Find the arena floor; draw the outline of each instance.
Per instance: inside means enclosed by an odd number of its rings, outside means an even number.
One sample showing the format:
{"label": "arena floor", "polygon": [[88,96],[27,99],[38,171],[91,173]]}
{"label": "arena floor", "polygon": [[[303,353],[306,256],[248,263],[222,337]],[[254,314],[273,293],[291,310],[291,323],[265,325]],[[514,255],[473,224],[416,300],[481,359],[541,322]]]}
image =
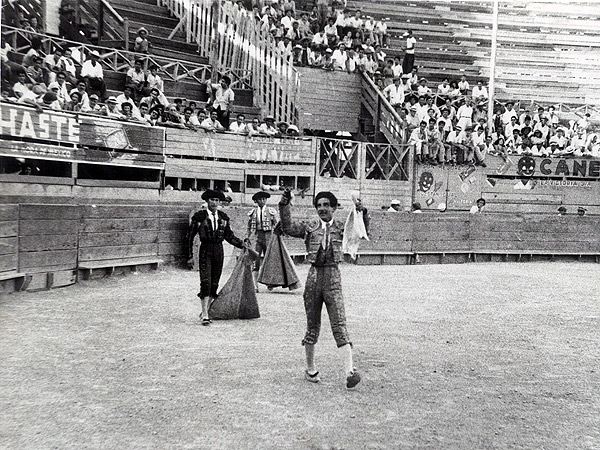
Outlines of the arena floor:
{"label": "arena floor", "polygon": [[[318,386],[304,381],[302,340],[304,320],[301,292],[259,293],[260,320],[217,322],[206,328],[198,322],[197,274],[174,269],[91,281],[48,292],[13,294],[0,299],[0,448],[211,449],[600,449],[600,301],[598,297],[599,265],[574,263],[501,263],[485,264],[412,266],[342,266],[349,331],[355,344],[356,365],[364,379],[354,391],[345,390],[340,360],[326,319],[316,354],[323,381]],[[307,266],[299,266],[300,277],[306,277]]]}

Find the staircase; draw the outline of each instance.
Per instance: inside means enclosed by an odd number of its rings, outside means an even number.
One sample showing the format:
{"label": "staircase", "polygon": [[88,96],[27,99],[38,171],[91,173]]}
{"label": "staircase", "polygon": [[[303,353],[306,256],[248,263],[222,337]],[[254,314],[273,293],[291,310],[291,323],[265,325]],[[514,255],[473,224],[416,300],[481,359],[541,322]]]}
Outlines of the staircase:
{"label": "staircase", "polygon": [[[199,55],[197,43],[187,43],[183,27],[173,32],[178,27],[179,19],[172,17],[167,8],[157,5],[155,0],[107,0],[108,4],[120,17],[128,22],[129,51],[133,51],[135,41],[139,28],[143,27],[148,30],[148,38],[152,45],[150,53],[154,55],[177,60],[202,64],[209,64],[208,58]],[[175,82],[165,80],[165,94],[170,101],[176,98],[183,98],[189,101],[196,101],[200,106],[209,99],[205,85],[189,80],[182,80]],[[260,116],[260,110],[253,106],[253,93],[251,89],[237,88],[234,85],[235,103],[232,109],[233,114],[244,113],[249,118]],[[121,93],[125,83],[125,74],[120,72],[105,72],[105,80],[107,84],[108,95],[117,95]],[[125,39],[115,40],[108,36],[103,36],[99,41],[99,45],[125,48]],[[80,0],[84,6],[86,2],[92,12],[96,7],[93,3],[97,0]],[[114,26],[116,15],[110,12],[110,25],[105,18],[105,27]],[[122,37],[124,32],[124,24],[119,24],[119,30]]]}

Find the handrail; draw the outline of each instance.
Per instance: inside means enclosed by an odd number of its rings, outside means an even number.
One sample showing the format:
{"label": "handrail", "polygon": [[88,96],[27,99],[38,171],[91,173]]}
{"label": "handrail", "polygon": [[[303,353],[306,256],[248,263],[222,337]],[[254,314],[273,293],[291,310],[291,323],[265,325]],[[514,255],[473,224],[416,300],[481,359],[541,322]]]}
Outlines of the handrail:
{"label": "handrail", "polygon": [[127,17],[123,18],[112,6],[107,0],[98,0],[97,8],[96,11],[91,11],[94,9],[91,2],[96,0],[76,0],[76,8],[78,16],[80,15],[80,11],[83,11],[82,6],[84,6],[90,9],[90,11],[87,15],[87,19],[91,21],[96,20],[97,22],[97,29],[98,41],[100,42],[105,33],[105,11],[108,11],[110,17],[115,21],[117,25],[123,28],[114,30],[119,36],[123,38],[125,46],[125,50],[129,50],[129,20]]}
{"label": "handrail", "polygon": [[39,37],[43,44],[47,44],[46,52],[51,50],[51,45],[65,45],[89,52],[96,49],[101,55],[99,62],[107,69],[118,72],[125,72],[134,65],[135,60],[142,60],[144,69],[153,64],[160,67],[159,72],[168,76],[167,80],[174,81],[186,80],[195,81],[201,84],[212,77],[212,67],[208,64],[184,61],[178,59],[148,54],[137,53],[129,51],[77,42],[42,34],[26,32],[18,28],[2,25],[0,30],[4,41],[12,39],[11,45],[17,53],[27,47],[17,47],[16,42],[18,36],[30,43],[30,36]]}

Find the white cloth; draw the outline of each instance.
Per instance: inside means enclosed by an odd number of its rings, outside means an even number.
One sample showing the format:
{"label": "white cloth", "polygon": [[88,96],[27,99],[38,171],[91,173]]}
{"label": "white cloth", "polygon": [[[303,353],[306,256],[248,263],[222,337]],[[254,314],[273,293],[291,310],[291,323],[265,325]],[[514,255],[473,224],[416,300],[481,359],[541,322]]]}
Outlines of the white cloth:
{"label": "white cloth", "polygon": [[[354,259],[356,259],[359,245],[361,239],[369,240],[364,223],[363,215],[363,211],[357,211],[355,207],[353,207],[348,216],[345,225],[342,243],[342,249],[343,253],[348,253]],[[359,197],[359,193],[356,191],[352,192],[353,204]]]}
{"label": "white cloth", "polygon": [[83,63],[80,75],[83,77],[98,78],[103,79],[103,70],[101,64],[97,62],[94,66],[92,60],[88,60]]}

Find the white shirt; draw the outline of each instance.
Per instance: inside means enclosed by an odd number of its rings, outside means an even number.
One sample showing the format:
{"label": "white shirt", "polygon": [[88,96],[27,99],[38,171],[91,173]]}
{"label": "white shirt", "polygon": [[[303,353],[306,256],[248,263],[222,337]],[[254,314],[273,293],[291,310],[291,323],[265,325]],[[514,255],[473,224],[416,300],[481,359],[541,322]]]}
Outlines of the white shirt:
{"label": "white shirt", "polygon": [[396,64],[392,66],[392,70],[394,75],[394,77],[402,77],[403,73],[402,64]]}
{"label": "white shirt", "polygon": [[408,37],[407,40],[407,48],[406,53],[409,54],[414,54],[415,52],[416,38],[412,37]]}
{"label": "white shirt", "polygon": [[209,210],[207,210],[209,219],[210,219],[213,231],[216,231],[218,228],[218,211],[213,212]]}
{"label": "white shirt", "polygon": [[80,75],[82,77],[99,78],[103,78],[103,70],[101,64],[97,62],[95,65],[92,65],[92,60],[88,60],[83,63]]}
{"label": "white shirt", "polygon": [[245,123],[238,124],[237,120],[230,124],[229,131],[242,134],[248,132],[248,129]]}
{"label": "white shirt", "polygon": [[385,88],[383,91],[384,94],[392,106],[393,105],[401,105],[404,101],[404,87],[401,83],[398,87],[393,83]]}
{"label": "white shirt", "polygon": [[215,95],[215,99],[213,105],[214,109],[220,106],[222,110],[227,111],[230,109],[230,105],[234,102],[235,96],[233,90],[230,88],[225,89],[219,84],[213,84],[212,87],[216,90]]}
{"label": "white shirt", "polygon": [[334,69],[338,69],[345,70],[346,68],[347,54],[346,50],[342,53],[339,49],[336,49],[333,53],[332,58]]}
{"label": "white shirt", "polygon": [[475,97],[483,97],[487,98],[488,97],[487,88],[486,90],[485,86],[481,86],[481,89],[479,86],[475,86],[472,91],[472,96]]}

